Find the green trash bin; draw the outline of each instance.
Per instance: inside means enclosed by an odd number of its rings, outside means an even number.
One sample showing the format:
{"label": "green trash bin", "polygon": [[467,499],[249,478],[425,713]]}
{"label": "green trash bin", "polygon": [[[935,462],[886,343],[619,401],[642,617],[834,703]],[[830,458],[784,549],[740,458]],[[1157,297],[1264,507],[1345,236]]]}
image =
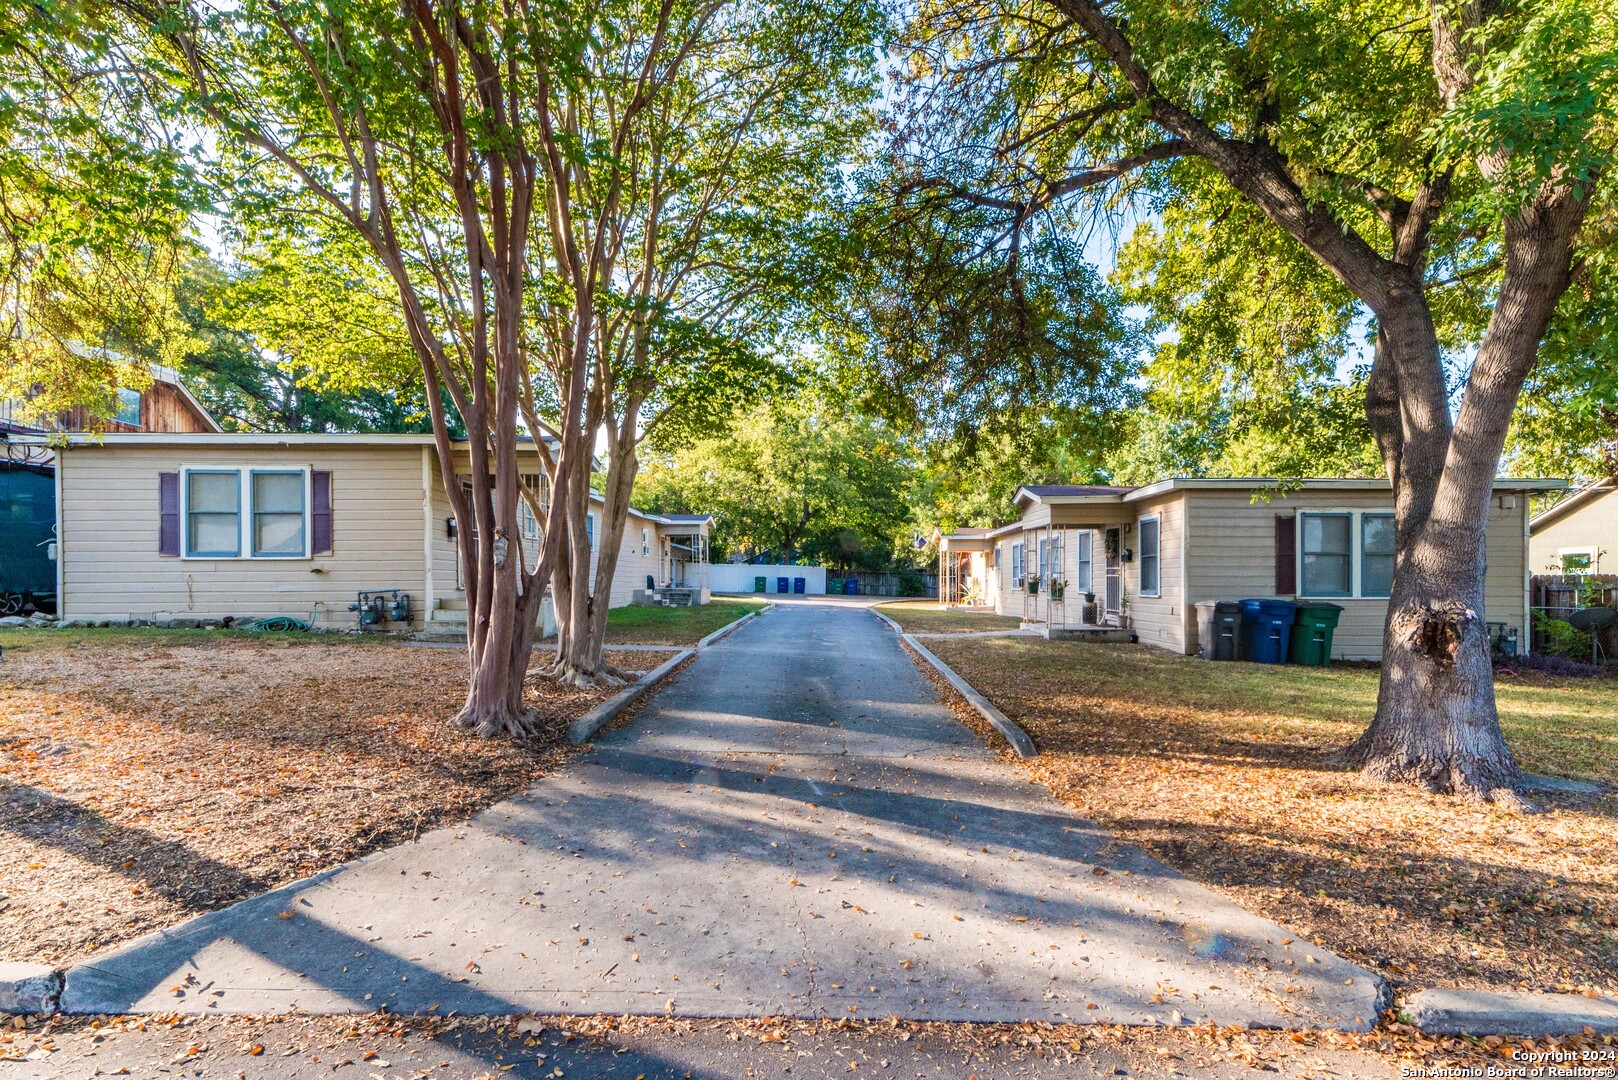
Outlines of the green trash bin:
{"label": "green trash bin", "polygon": [[1329,666],[1333,636],[1343,608],[1332,603],[1300,603],[1291,631],[1290,650],[1290,662],[1303,665]]}
{"label": "green trash bin", "polygon": [[842,579],[827,578],[827,594],[832,595],[841,595],[843,592],[843,584]]}
{"label": "green trash bin", "polygon": [[755,576],[753,588],[753,592],[758,593],[765,593],[767,586],[767,578],[763,576]]}

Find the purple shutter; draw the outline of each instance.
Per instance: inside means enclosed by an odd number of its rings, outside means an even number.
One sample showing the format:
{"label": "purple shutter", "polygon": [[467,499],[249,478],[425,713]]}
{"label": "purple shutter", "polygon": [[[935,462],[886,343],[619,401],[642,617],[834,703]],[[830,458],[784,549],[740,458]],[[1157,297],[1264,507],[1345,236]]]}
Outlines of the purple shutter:
{"label": "purple shutter", "polygon": [[311,471],[311,554],[329,554],[333,551],[331,488],[331,471]]}
{"label": "purple shutter", "polygon": [[1275,520],[1275,590],[1276,596],[1288,596],[1297,594],[1296,519],[1294,515],[1276,515]]}
{"label": "purple shutter", "polygon": [[181,554],[180,474],[176,472],[159,474],[160,527],[159,534],[159,555],[177,557]]}

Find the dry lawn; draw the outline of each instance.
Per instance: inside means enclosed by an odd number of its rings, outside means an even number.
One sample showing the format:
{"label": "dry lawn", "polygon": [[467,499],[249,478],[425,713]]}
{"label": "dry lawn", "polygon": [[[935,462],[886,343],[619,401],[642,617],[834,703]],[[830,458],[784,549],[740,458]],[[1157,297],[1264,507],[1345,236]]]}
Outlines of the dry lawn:
{"label": "dry lawn", "polygon": [[1384,974],[1396,987],[1555,988],[1618,992],[1618,702],[1618,681],[1501,677],[1498,692],[1505,730],[1526,769],[1609,784],[1605,796],[1538,795],[1545,812],[1527,817],[1405,789],[1373,787],[1335,766],[1329,757],[1359,734],[1374,709],[1377,671],[1207,663],[1142,647],[992,638],[928,645],[1028,731],[1042,752],[1028,764],[1034,776],[1082,813],[1197,880],[1213,885],[1247,907]]}
{"label": "dry lawn", "polygon": [[876,609],[900,625],[905,632],[919,634],[945,634],[1016,630],[1022,621],[1016,617],[943,608],[935,600],[889,602],[875,605]]}
{"label": "dry lawn", "polygon": [[[437,824],[461,818],[527,786],[566,756],[565,724],[608,693],[563,692],[535,679],[527,693],[554,733],[526,744],[471,738],[446,725],[465,694],[463,651],[339,639],[147,631],[35,631],[0,635],[0,958],[58,965],[412,836]],[[611,652],[618,665],[645,671],[667,657],[663,652]]]}

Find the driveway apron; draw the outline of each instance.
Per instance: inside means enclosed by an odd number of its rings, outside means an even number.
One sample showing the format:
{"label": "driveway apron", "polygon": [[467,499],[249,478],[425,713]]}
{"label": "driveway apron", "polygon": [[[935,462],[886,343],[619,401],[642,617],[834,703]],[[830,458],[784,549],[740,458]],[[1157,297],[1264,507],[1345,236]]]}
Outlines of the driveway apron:
{"label": "driveway apron", "polygon": [[787,602],[718,643],[567,768],[466,822],[150,936],[68,972],[62,1007],[70,1012],[318,1012],[603,1013],[1171,1024],[1197,1023],[1362,1029],[1375,1022],[1383,989],[1377,978],[1115,842],[987,750],[954,716],[877,618],[854,604]]}

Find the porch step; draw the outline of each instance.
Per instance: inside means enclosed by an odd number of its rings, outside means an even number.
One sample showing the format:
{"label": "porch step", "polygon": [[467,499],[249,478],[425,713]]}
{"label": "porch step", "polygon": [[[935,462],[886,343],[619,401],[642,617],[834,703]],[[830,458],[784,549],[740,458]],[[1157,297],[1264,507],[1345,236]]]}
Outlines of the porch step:
{"label": "porch step", "polygon": [[435,624],[444,624],[464,627],[468,620],[468,613],[463,602],[459,608],[436,608],[429,614],[429,622]]}
{"label": "porch step", "polygon": [[449,611],[460,611],[464,612],[467,608],[467,603],[465,599],[459,599],[451,598],[449,599],[440,599],[435,602],[435,609]]}

